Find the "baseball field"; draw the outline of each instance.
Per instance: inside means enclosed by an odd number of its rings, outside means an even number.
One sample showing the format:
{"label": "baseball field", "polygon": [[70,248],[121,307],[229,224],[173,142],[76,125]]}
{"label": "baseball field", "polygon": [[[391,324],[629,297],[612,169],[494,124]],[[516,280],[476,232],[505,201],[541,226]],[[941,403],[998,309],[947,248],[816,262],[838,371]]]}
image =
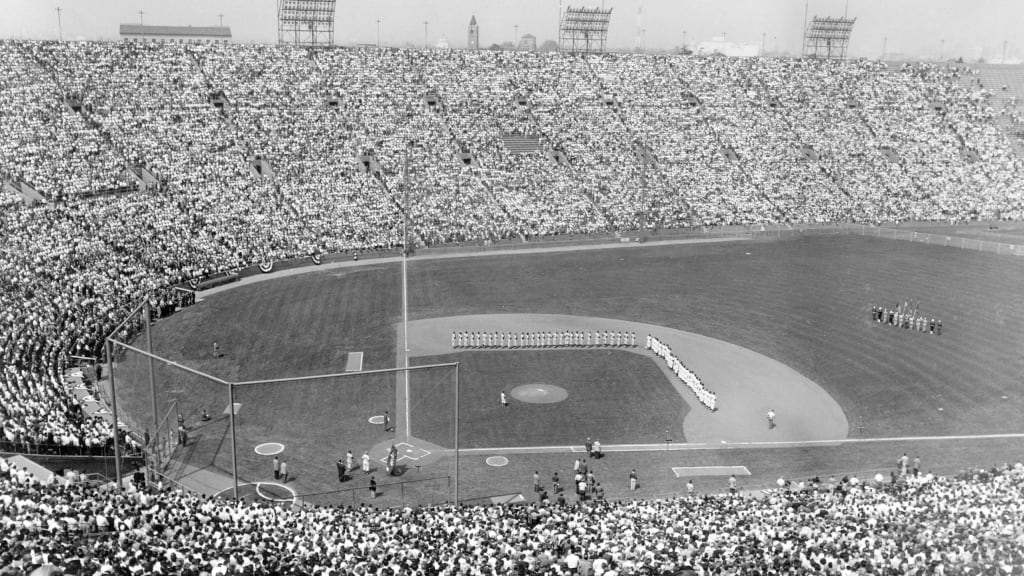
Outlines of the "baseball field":
{"label": "baseball field", "polygon": [[[459,497],[463,500],[533,498],[534,471],[549,490],[553,472],[568,479],[588,437],[601,441],[605,455],[590,465],[609,498],[678,494],[692,477],[699,490],[721,491],[731,473],[748,489],[772,486],[777,478],[889,474],[901,453],[920,457],[923,469],[945,473],[1019,459],[1024,451],[1024,308],[1024,263],[1015,257],[851,235],[697,243],[645,244],[522,254],[417,255],[408,260],[408,327],[404,327],[401,264],[394,257],[264,276],[199,295],[200,302],[153,325],[154,353],[230,382],[260,382],[235,388],[236,468],[244,484],[264,482],[276,495],[321,504],[364,503],[369,476],[359,472],[339,483],[335,463],[348,451],[371,456],[372,474],[383,487],[379,505],[435,500],[453,487],[457,437]],[[200,470],[230,476],[232,467],[227,388],[161,364],[157,367],[158,413],[173,405],[185,417],[191,441],[176,451],[178,478]],[[617,331],[635,335],[638,346],[452,347],[452,332],[514,333]],[[137,423],[151,419],[152,403],[141,362],[126,360],[119,367],[118,402]],[[717,410],[708,410],[666,364],[644,346],[648,333],[657,337],[717,396]],[[942,334],[893,327],[871,320],[871,308],[904,306],[942,322]],[[386,478],[383,459],[392,444],[398,452],[397,476]],[[408,374],[363,372],[405,365],[440,365]],[[288,483],[273,479],[272,452],[289,467]],[[635,468],[641,488],[630,493],[626,477]],[[304,381],[295,377],[344,373],[348,374]],[[774,410],[777,426],[769,429],[765,413]],[[224,356],[211,354],[212,342],[218,342]]]}

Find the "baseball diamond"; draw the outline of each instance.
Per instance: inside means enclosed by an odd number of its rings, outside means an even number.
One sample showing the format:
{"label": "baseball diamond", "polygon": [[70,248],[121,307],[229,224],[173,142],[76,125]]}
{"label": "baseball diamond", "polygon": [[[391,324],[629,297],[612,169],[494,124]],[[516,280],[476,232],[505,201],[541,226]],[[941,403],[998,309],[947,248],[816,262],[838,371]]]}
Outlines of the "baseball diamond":
{"label": "baseball diamond", "polygon": [[[852,468],[873,469],[875,456],[890,437],[937,443],[946,435],[988,450],[1014,438],[1011,413],[1021,402],[1011,372],[992,368],[1013,365],[1012,347],[998,341],[984,326],[1016,326],[1020,313],[995,303],[1011,297],[1018,272],[998,258],[941,247],[901,243],[851,235],[750,242],[670,242],[496,254],[422,254],[410,260],[410,323],[394,322],[401,309],[392,260],[380,259],[261,275],[206,292],[201,303],[159,323],[154,332],[155,349],[186,361],[191,356],[213,375],[227,369],[242,379],[329,373],[345,366],[344,356],[321,355],[323,340],[338,348],[363,350],[367,369],[399,365],[407,352],[410,365],[459,362],[461,479],[469,498],[515,492],[521,470],[583,451],[582,440],[591,435],[622,465],[660,471],[655,481],[667,490],[673,486],[673,466],[747,466],[747,483],[769,485],[795,462],[808,473]],[[281,442],[308,473],[295,481],[300,493],[320,491],[335,452],[354,446],[381,462],[396,441],[404,446],[397,470],[407,479],[451,472],[454,457],[453,374],[431,375],[396,376],[356,423],[331,419],[332,402],[347,402],[341,389],[302,392],[304,397],[287,400],[288,386],[263,390],[274,437],[266,435],[268,422],[241,422],[240,443]],[[949,327],[941,336],[883,329],[869,320],[870,303],[918,289],[928,284],[930,307],[943,310]],[[494,335],[495,347],[452,348],[453,332],[504,334],[579,333],[579,339],[556,345],[515,347]],[[708,410],[667,364],[644,345],[649,333],[668,347],[718,398],[716,410]],[[227,467],[220,436],[199,434],[193,457]],[[636,334],[636,346],[586,346],[586,331]],[[227,363],[206,359],[194,342],[216,337],[237,361]],[[968,288],[992,266],[1004,271],[1003,281],[989,280],[984,293]],[[238,461],[255,480],[265,466],[249,452]],[[975,313],[997,304],[1002,324],[993,324]],[[968,369],[963,362],[987,373],[987,379],[951,377]],[[929,262],[912,275],[900,274],[902,261]],[[484,462],[490,455],[508,456],[509,464],[497,470]],[[125,410],[145,409],[145,395],[124,400]],[[831,328],[805,328],[811,315]],[[228,330],[223,314],[243,320]],[[764,425],[768,410],[775,412],[775,427]],[[941,449],[928,457],[934,462],[944,459]],[[976,393],[963,394],[966,380]],[[392,428],[384,431],[384,410]]]}

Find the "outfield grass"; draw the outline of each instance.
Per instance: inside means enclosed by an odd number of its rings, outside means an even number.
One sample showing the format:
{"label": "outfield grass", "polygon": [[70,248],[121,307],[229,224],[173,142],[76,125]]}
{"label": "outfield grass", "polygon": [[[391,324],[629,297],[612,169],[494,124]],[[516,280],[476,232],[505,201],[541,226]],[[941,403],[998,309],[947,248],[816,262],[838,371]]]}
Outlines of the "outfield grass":
{"label": "outfield grass", "polygon": [[[415,262],[410,263],[410,314],[415,318],[495,312],[562,313],[611,317],[652,323],[711,336],[746,347],[787,364],[824,387],[840,403],[850,423],[852,436],[948,435],[1022,431],[1020,415],[1024,410],[1024,308],[1019,305],[1024,284],[1024,263],[1008,257],[933,246],[854,236],[839,236],[745,243],[612,249],[600,251]],[[872,304],[892,306],[911,299],[921,302],[920,311],[943,319],[942,337],[881,326],[868,320]]]}
{"label": "outfield grass", "polygon": [[[648,247],[446,260],[410,260],[410,318],[501,312],[578,314],[640,321],[703,334],[744,346],[793,367],[832,394],[846,413],[853,438],[1022,432],[1024,355],[1024,262],[1005,256],[865,237],[841,236],[775,241]],[[228,379],[244,380],[341,371],[348,351],[364,351],[367,370],[396,365],[395,323],[401,319],[400,274],[396,264],[322,271],[240,287],[214,296],[155,325],[156,352]],[[463,445],[534,443],[521,438],[557,439],[542,444],[581,443],[588,433],[610,444],[606,431],[579,430],[579,422],[598,422],[611,416],[599,402],[588,410],[547,415],[540,406],[510,432],[489,422],[497,404],[494,376],[547,380],[595,371],[614,382],[626,367],[610,361],[601,367],[581,351],[567,351],[559,361],[531,361],[528,353],[476,352],[459,354],[467,374],[485,386],[463,391]],[[379,430],[338,411],[333,396],[292,398],[297,392],[281,388],[280,395],[266,398],[266,411],[242,411],[255,416],[242,430],[247,441],[281,441],[296,449],[293,467],[304,491],[333,488],[333,461],[348,447],[356,453],[386,439]],[[901,448],[896,444],[827,448],[700,452],[698,456],[671,455],[675,459],[749,465],[762,479],[790,468],[794,475],[827,468],[889,466]],[[473,459],[464,460],[463,477],[485,495],[529,485],[533,465],[572,462],[567,455],[516,456],[508,468],[492,469]],[[868,320],[871,305],[893,306],[908,299],[920,301],[920,311],[943,319],[942,337],[881,326]],[[968,443],[948,453],[937,447],[928,459],[956,467],[953,457],[984,465],[1024,447],[1018,440]],[[224,392],[179,379],[175,394],[194,417],[204,405],[219,413],[226,404]],[[623,397],[620,408],[629,417],[602,425],[641,437],[646,430],[629,431],[630,421],[658,413],[663,395],[646,398]],[[226,430],[211,423],[196,448],[200,456],[226,470]],[[655,454],[617,455],[623,465],[649,467],[646,477],[664,475],[666,461]],[[149,410],[148,391],[138,385],[119,397],[122,409],[145,417]],[[244,478],[265,480],[269,465],[247,449],[239,465]],[[227,356],[217,361],[209,356],[212,342],[219,341]],[[422,409],[442,413],[443,400],[428,398]],[[332,418],[351,422],[351,428],[327,424]],[[124,375],[145,378],[140,365]],[[262,394],[245,401],[248,408],[264,400]],[[666,477],[658,489],[670,489],[676,481]]]}
{"label": "outfield grass", "polygon": [[[532,351],[474,351],[447,355],[415,358],[413,364],[460,363],[460,448],[580,445],[589,436],[607,444],[664,442],[666,436],[676,442],[685,442],[682,423],[689,408],[651,359],[629,352],[606,350],[536,350]],[[415,377],[410,385],[412,434],[445,447],[452,447],[452,384],[448,381],[422,385]],[[501,390],[511,391],[515,386],[540,383],[560,386],[569,393],[564,401],[547,404],[526,403],[509,396],[510,406],[504,409],[499,402]]]}

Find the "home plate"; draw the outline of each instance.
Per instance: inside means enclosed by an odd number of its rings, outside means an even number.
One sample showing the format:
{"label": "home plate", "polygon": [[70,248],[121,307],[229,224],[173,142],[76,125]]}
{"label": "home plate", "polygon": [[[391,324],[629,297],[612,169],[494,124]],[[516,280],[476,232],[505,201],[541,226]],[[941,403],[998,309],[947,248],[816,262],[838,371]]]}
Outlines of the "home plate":
{"label": "home plate", "polygon": [[750,471],[744,466],[696,466],[694,467],[672,467],[673,472],[677,478],[688,477],[717,476],[751,476]]}
{"label": "home plate", "polygon": [[[237,415],[239,410],[242,404],[237,402],[233,404],[234,410],[234,414]],[[231,414],[232,411],[230,406],[226,406],[223,412],[223,414],[227,415]]]}

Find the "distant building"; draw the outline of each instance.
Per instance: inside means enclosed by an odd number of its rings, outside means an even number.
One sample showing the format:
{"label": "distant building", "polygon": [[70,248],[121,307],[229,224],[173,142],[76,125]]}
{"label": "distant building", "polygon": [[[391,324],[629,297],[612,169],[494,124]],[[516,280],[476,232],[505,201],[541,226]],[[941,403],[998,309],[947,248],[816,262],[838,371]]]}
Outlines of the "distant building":
{"label": "distant building", "polygon": [[740,57],[756,57],[760,55],[760,46],[756,44],[746,44],[727,42],[725,37],[713,37],[712,40],[698,43],[695,52],[699,55],[705,55],[720,54],[725,56]]}
{"label": "distant building", "polygon": [[517,49],[523,51],[536,51],[537,45],[536,37],[531,34],[526,34],[521,37]]}
{"label": "distant building", "polygon": [[125,42],[140,42],[145,41],[163,43],[186,43],[193,44],[216,43],[228,43],[231,39],[230,27],[215,26],[205,27],[181,26],[157,26],[134,24],[120,24],[120,37]]}
{"label": "distant building", "polygon": [[468,50],[479,50],[479,28],[474,14],[471,18],[468,27]]}

